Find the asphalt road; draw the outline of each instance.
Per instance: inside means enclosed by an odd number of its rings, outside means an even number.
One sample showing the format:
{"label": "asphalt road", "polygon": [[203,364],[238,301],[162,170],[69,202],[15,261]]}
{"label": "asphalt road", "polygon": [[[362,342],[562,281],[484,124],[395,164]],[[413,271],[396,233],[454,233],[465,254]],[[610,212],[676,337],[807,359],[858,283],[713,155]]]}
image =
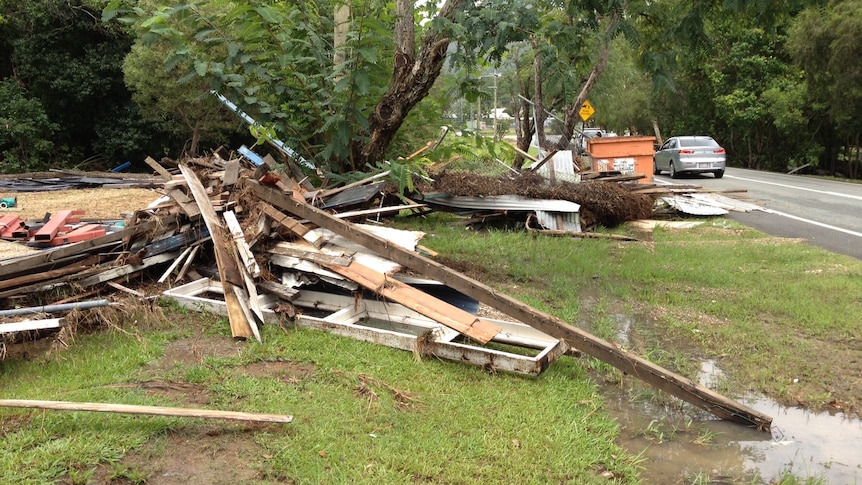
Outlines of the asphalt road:
{"label": "asphalt road", "polygon": [[800,176],[733,168],[728,168],[723,179],[716,179],[710,174],[690,176],[674,180],[665,174],[653,177],[656,184],[697,184],[706,189],[729,190],[745,190],[740,195],[748,201],[763,207],[766,211],[732,212],[727,216],[733,220],[775,236],[806,239],[812,245],[862,260],[862,184],[857,184]]}

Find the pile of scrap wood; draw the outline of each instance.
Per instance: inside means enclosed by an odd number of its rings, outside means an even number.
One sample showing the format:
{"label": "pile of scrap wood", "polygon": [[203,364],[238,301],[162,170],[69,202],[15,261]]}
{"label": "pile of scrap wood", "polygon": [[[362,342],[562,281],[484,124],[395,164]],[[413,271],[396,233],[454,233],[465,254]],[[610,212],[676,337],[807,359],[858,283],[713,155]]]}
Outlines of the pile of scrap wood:
{"label": "pile of scrap wood", "polygon": [[[268,324],[288,324],[315,328],[429,355],[481,365],[486,368],[537,375],[557,358],[578,349],[722,418],[766,428],[772,419],[745,407],[548,314],[535,309],[433,260],[417,243],[423,234],[350,221],[373,213],[428,210],[425,204],[397,199],[399,203],[370,209],[369,201],[383,197],[376,178],[332,190],[311,190],[284,172],[276,173],[274,160],[257,165],[244,160],[212,158],[188,160],[178,165],[178,174],[164,170],[163,197],[138,212],[121,228],[97,237],[0,262],[0,295],[7,307],[64,286],[73,290],[76,300],[108,288],[146,296],[122,284],[139,275],[152,275],[170,288],[163,293],[186,306],[227,315],[234,338],[261,340],[260,326]],[[511,322],[478,317],[475,310],[480,302],[511,318]],[[492,341],[533,351],[504,352],[486,344]],[[27,307],[22,310],[42,315],[46,307]]]}

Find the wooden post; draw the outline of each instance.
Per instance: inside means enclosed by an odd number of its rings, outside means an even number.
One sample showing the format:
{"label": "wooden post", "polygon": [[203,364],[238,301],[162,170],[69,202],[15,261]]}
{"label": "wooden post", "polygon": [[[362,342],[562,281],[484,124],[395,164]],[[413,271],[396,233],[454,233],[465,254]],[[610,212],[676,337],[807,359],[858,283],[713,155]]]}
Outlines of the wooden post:
{"label": "wooden post", "polygon": [[771,427],[772,418],[725,397],[691,380],[661,367],[645,359],[625,351],[612,344],[570,324],[557,317],[541,312],[482,283],[414,252],[406,250],[314,207],[291,198],[255,181],[249,181],[249,185],[257,196],[266,202],[296,215],[368,248],[382,256],[418,272],[426,277],[435,279],[549,335],[563,340],[572,347],[601,360],[670,394],[705,410],[723,419],[767,430]]}

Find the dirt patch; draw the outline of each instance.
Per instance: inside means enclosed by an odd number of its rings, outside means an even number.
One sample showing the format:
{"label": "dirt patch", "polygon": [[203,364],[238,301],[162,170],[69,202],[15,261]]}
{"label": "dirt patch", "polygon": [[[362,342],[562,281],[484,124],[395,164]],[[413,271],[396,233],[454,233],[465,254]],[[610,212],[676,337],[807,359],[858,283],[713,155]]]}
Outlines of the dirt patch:
{"label": "dirt patch", "polygon": [[308,364],[303,364],[282,360],[274,360],[272,361],[262,361],[248,364],[238,369],[238,372],[251,377],[276,377],[286,384],[295,385],[313,375],[315,371],[315,366]]}
{"label": "dirt patch", "polygon": [[2,211],[0,215],[18,215],[25,220],[41,219],[48,213],[55,213],[60,210],[85,210],[83,218],[92,219],[123,219],[126,213],[130,214],[137,210],[143,209],[161,196],[153,189],[137,188],[112,189],[102,188],[94,188],[41,192],[20,192],[0,194],[5,197],[10,196],[18,197],[16,207]]}
{"label": "dirt patch", "polygon": [[151,485],[197,484],[221,484],[228,485],[259,482],[258,464],[266,459],[264,450],[253,441],[255,433],[279,426],[270,424],[251,424],[215,423],[199,427],[187,426],[169,434],[162,439],[150,442],[144,449],[127,454],[119,463],[111,465],[100,465],[90,483],[103,484],[144,483]]}
{"label": "dirt patch", "polygon": [[154,373],[158,374],[168,372],[178,367],[204,364],[206,358],[229,358],[239,356],[245,344],[245,342],[223,338],[193,338],[178,340],[171,343],[165,348],[163,357],[156,363],[148,369],[147,373]]}

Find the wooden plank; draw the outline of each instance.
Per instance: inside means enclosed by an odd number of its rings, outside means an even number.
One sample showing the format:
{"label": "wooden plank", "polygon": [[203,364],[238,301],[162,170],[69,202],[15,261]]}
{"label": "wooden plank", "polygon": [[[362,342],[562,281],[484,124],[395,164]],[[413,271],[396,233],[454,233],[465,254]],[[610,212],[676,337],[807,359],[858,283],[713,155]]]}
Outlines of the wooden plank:
{"label": "wooden plank", "polygon": [[146,164],[152,168],[163,178],[167,181],[171,181],[173,176],[171,173],[155,160],[149,156],[144,159]]}
{"label": "wooden plank", "polygon": [[180,265],[189,254],[192,250],[191,246],[184,249],[180,254],[165,271],[162,275],[157,281],[158,283],[162,283],[168,279],[173,271]]}
{"label": "wooden plank", "polygon": [[354,261],[348,267],[331,264],[324,264],[326,268],[347,278],[378,294],[398,303],[450,328],[470,337],[482,343],[486,343],[499,333],[501,329],[497,326],[478,318],[472,314],[431,296],[415,288],[362,265]]}
{"label": "wooden plank", "polygon": [[146,295],[137,291],[112,281],[109,281],[105,283],[111,287],[120,291],[128,293],[139,298],[146,298]]}
{"label": "wooden plank", "polygon": [[341,266],[347,266],[351,263],[352,259],[341,254],[328,254],[307,245],[302,245],[285,242],[281,242],[268,249],[269,253],[299,258],[321,264],[331,264]]}
{"label": "wooden plank", "polygon": [[239,177],[240,163],[240,159],[235,159],[226,162],[224,174],[222,180],[222,187],[229,187],[235,185]]}
{"label": "wooden plank", "polygon": [[180,270],[177,275],[174,281],[181,281],[187,273],[191,265],[200,249],[200,245],[198,244],[193,246],[191,253],[187,257],[185,262]]}
{"label": "wooden plank", "polygon": [[186,180],[210,234],[213,240],[213,246],[221,282],[224,288],[229,320],[233,337],[243,339],[256,336],[252,326],[253,322],[248,319],[235,290],[236,285],[242,287],[245,283],[237,266],[235,253],[236,249],[231,243],[212,206],[205,189],[195,173],[186,164],[179,164],[180,170]]}
{"label": "wooden plank", "polygon": [[355,182],[336,188],[327,190],[323,190],[315,194],[314,193],[314,198],[322,199],[336,194],[348,189],[362,185],[390,175],[390,170],[385,171]]}
{"label": "wooden plank", "polygon": [[309,235],[310,229],[288,215],[284,214],[270,204],[263,204],[260,206],[264,213],[272,219],[276,223],[287,229],[293,233],[307,241],[315,247],[319,248],[326,242],[319,238]]}
{"label": "wooden plank", "polygon": [[260,268],[249,245],[246,240],[244,232],[237,219],[234,211],[227,211],[222,214],[224,220],[236,246],[241,263],[247,273],[253,277],[258,277],[260,274]]}
{"label": "wooden plank", "polygon": [[44,409],[71,411],[85,411],[130,414],[215,419],[278,423],[289,423],[293,421],[293,416],[277,414],[266,414],[213,410],[169,407],[97,403],[33,400],[24,400],[2,399],[0,403],[0,407],[6,407]]}
{"label": "wooden plank", "polygon": [[196,204],[181,190],[178,188],[174,187],[167,190],[166,192],[183,211],[189,218],[194,218],[200,216],[200,210]]}
{"label": "wooden plank", "polygon": [[53,270],[34,273],[4,280],[0,280],[0,290],[4,290],[8,288],[12,288],[25,285],[29,285],[40,281],[44,281],[63,276],[78,273],[83,271],[98,263],[100,258],[96,256],[92,256],[79,263],[75,264],[71,264],[65,267]]}
{"label": "wooden plank", "polygon": [[144,269],[175,259],[179,255],[180,251],[169,252],[146,258],[142,260],[141,264],[128,264],[113,268],[107,270],[92,276],[86,278],[80,281],[79,285],[85,288],[102,283],[143,270]]}
{"label": "wooden plank", "polygon": [[53,319],[25,320],[24,321],[7,323],[0,323],[0,334],[7,334],[20,332],[60,328],[62,324],[62,318],[55,318]]}
{"label": "wooden plank", "polygon": [[389,206],[373,209],[350,211],[334,214],[334,216],[340,219],[347,219],[356,217],[380,214],[396,212],[399,212],[403,210],[409,210],[428,207],[426,204],[421,204],[417,203],[415,204],[411,204],[395,206]]}
{"label": "wooden plank", "polygon": [[563,340],[580,351],[599,359],[672,395],[710,412],[723,419],[768,430],[773,418],[727,398],[689,379],[668,370],[643,358],[625,351],[612,344],[566,322],[559,318],[533,308],[480,282],[414,252],[401,248],[307,204],[298,201],[254,181],[249,181],[249,185],[257,196],[264,201],[360,244],[429,278],[435,279],[551,336]]}

